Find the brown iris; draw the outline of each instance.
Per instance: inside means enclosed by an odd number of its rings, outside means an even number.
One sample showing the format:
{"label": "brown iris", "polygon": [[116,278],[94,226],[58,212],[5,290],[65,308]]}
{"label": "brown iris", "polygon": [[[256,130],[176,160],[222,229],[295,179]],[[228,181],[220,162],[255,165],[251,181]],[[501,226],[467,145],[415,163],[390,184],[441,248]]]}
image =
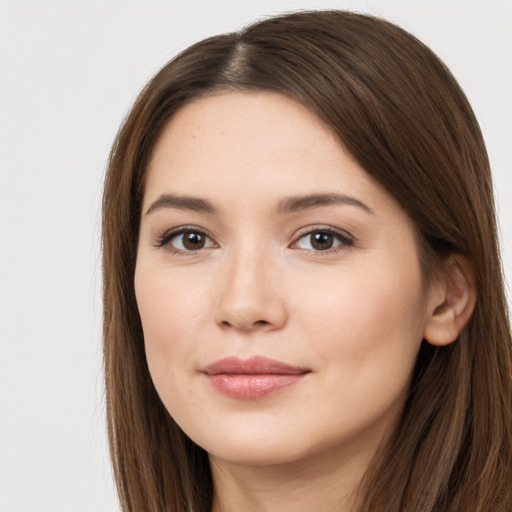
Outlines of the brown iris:
{"label": "brown iris", "polygon": [[330,233],[323,231],[318,232],[310,234],[311,245],[314,249],[319,250],[327,250],[332,248],[334,240],[334,235]]}
{"label": "brown iris", "polygon": [[185,231],[182,235],[182,242],[185,249],[193,251],[194,250],[198,250],[203,248],[205,244],[206,238],[203,234],[196,231]]}

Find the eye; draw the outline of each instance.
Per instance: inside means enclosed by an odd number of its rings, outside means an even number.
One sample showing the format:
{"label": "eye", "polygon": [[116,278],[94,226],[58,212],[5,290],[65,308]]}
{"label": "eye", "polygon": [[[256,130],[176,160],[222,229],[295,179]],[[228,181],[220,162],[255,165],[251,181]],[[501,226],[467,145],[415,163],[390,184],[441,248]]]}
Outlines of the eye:
{"label": "eye", "polygon": [[192,252],[197,251],[215,246],[214,242],[202,231],[194,228],[183,228],[166,233],[158,242],[159,247],[167,246],[174,251],[179,252]]}
{"label": "eye", "polygon": [[322,229],[311,230],[298,238],[296,242],[292,245],[297,248],[316,252],[323,251],[328,251],[333,249],[352,246],[354,243],[353,239],[348,235],[331,229],[324,228]]}

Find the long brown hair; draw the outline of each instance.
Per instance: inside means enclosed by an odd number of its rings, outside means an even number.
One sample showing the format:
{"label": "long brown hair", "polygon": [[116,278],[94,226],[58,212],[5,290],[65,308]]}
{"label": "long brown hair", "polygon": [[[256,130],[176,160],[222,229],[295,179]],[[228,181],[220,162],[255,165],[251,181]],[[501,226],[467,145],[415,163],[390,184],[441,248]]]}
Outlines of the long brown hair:
{"label": "long brown hair", "polygon": [[165,66],[145,87],[125,121],[115,141],[106,178],[103,209],[104,330],[108,429],[114,470],[123,512],[203,512],[210,509],[213,489],[207,454],[185,436],[166,411],[152,384],[145,357],[142,331],[134,293],[134,277],[140,212],[147,161],[164,126],[178,109],[197,98],[228,90],[266,90],[279,92],[304,104],[329,126],[360,165],[398,200],[417,226],[420,256],[427,277],[439,260],[451,252],[464,254],[474,265],[478,300],[472,317],[455,342],[443,348],[422,343],[410,392],[398,429],[370,466],[362,486],[364,512],[478,512],[510,512],[512,508],[512,345],[498,249],[490,170],[482,135],[467,99],[446,67],[428,48],[410,34],[380,18],[339,11],[296,12],[266,19],[238,32],[209,38],[190,47]]}

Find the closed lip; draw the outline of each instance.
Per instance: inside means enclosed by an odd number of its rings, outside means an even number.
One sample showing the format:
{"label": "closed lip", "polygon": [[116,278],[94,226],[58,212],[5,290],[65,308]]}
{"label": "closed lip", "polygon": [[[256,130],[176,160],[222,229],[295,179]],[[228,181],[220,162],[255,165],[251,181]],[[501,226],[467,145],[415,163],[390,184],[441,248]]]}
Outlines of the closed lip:
{"label": "closed lip", "polygon": [[245,359],[234,356],[221,359],[203,368],[200,372],[210,375],[230,374],[247,375],[299,375],[309,373],[312,371],[307,368],[290,365],[275,359],[259,356],[255,356]]}
{"label": "closed lip", "polygon": [[311,370],[301,367],[290,365],[277,360],[261,356],[253,356],[246,359],[235,357],[227,357],[210,364],[201,371],[207,378],[215,390],[231,398],[238,399],[257,399],[292,386],[299,383]]}

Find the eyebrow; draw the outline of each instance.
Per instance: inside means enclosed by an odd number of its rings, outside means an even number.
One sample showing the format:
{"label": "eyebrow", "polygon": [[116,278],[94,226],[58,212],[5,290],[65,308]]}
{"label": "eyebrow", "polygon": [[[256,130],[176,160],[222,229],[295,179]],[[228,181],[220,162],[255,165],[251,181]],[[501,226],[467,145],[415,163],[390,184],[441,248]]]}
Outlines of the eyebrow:
{"label": "eyebrow", "polygon": [[[358,207],[370,214],[374,214],[373,210],[359,199],[344,194],[322,193],[299,196],[293,196],[282,200],[278,207],[278,213],[291,213],[324,206],[339,205],[346,205]],[[207,200],[201,198],[188,196],[180,196],[173,194],[162,194],[151,204],[146,212],[146,215],[150,214],[159,209],[164,208],[171,208],[183,210],[189,210],[214,215],[218,213],[217,209]]]}
{"label": "eyebrow", "polygon": [[290,197],[283,200],[280,204],[278,210],[281,213],[290,213],[324,206],[339,205],[346,205],[358,207],[370,214],[375,214],[373,210],[370,207],[360,200],[354,197],[342,194],[324,193],[314,194]]}
{"label": "eyebrow", "polygon": [[147,215],[161,208],[171,208],[183,210],[190,210],[202,213],[215,214],[217,213],[216,208],[207,200],[195,197],[185,196],[179,196],[172,194],[162,194],[151,204],[146,212]]}

